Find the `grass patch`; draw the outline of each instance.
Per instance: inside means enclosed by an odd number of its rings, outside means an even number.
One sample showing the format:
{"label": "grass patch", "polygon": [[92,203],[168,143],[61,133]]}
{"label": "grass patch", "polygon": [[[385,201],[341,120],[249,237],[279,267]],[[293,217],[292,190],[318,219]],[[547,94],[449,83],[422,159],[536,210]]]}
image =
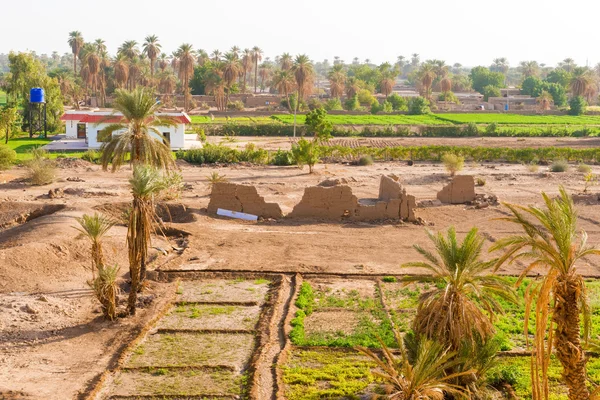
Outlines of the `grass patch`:
{"label": "grass patch", "polygon": [[567,115],[531,115],[483,113],[464,113],[459,114],[436,114],[435,117],[439,120],[457,124],[466,124],[470,123],[483,124],[510,124],[533,125],[546,125],[550,124],[561,125],[600,125],[600,116],[592,115],[573,116]]}

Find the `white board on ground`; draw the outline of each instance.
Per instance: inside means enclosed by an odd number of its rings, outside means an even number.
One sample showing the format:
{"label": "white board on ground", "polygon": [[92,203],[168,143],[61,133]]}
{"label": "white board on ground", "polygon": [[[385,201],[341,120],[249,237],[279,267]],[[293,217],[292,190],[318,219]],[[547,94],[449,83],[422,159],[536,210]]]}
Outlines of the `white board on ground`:
{"label": "white board on ground", "polygon": [[218,208],[217,211],[217,215],[229,217],[239,219],[253,221],[257,221],[258,217],[258,216],[250,214],[239,212]]}

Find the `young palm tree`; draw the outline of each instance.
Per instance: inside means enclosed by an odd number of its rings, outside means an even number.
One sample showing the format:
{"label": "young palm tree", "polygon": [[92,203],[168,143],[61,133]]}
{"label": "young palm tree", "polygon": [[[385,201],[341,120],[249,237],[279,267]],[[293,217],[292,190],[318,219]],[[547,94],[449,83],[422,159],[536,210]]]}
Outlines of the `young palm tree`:
{"label": "young palm tree", "polygon": [[156,35],[151,35],[146,37],[143,46],[143,51],[146,55],[150,61],[150,73],[152,79],[154,76],[154,68],[157,58],[160,53],[161,47],[162,47]]}
{"label": "young palm tree", "polygon": [[123,122],[109,125],[104,131],[107,135],[116,132],[122,132],[103,145],[101,159],[104,171],[108,168],[108,164],[112,163],[113,173],[125,163],[127,155],[130,155],[130,161],[133,166],[141,164],[150,165],[159,168],[171,169],[174,163],[169,145],[164,143],[160,138],[163,134],[156,127],[163,126],[174,126],[174,121],[168,117],[161,117],[156,115],[162,105],[155,100],[152,92],[143,88],[139,88],[132,91],[127,91],[120,89],[116,90],[116,95],[113,105],[114,110],[123,114]]}
{"label": "young palm tree", "polygon": [[255,74],[254,83],[254,93],[257,93],[258,70],[258,63],[263,60],[262,59],[263,55],[263,50],[261,49],[257,46],[256,46],[252,48],[252,60],[254,63]]}
{"label": "young palm tree", "polygon": [[446,237],[442,233],[434,234],[428,231],[427,235],[433,243],[436,251],[434,253],[418,245],[413,246],[428,262],[408,262],[401,267],[418,267],[426,269],[430,274],[426,276],[408,276],[403,278],[403,282],[428,282],[436,284],[436,288],[421,295],[413,327],[416,333],[429,339],[436,340],[456,351],[466,343],[474,346],[478,339],[484,342],[491,338],[494,332],[492,321],[495,314],[504,312],[495,295],[507,301],[516,302],[516,297],[510,285],[502,278],[490,273],[497,260],[485,261],[480,260],[484,239],[479,236],[476,228],[470,229],[462,243],[458,243],[454,227],[450,227]]}
{"label": "young palm tree", "polygon": [[119,292],[118,281],[118,275],[119,267],[101,266],[98,271],[98,277],[89,283],[101,305],[104,317],[107,319],[112,321],[116,319],[117,315],[117,306],[116,299]]}
{"label": "young palm tree", "polygon": [[163,179],[156,169],[148,166],[140,165],[136,165],[134,168],[133,176],[130,180],[131,190],[133,197],[132,207],[128,223],[127,241],[131,282],[131,286],[128,301],[128,311],[131,315],[135,314],[137,298],[137,294],[145,277],[148,246],[151,244],[151,237],[152,227],[155,220],[155,198],[165,188]]}
{"label": "young palm tree", "polygon": [[94,215],[89,215],[85,214],[80,218],[76,218],[76,219],[80,227],[75,227],[81,234],[81,236],[85,236],[91,241],[91,248],[92,262],[91,266],[92,274],[92,278],[95,279],[95,271],[104,266],[104,260],[102,246],[102,237],[116,224],[112,219],[94,212]]}
{"label": "young palm tree", "polygon": [[[590,312],[584,280],[575,267],[577,262],[589,256],[600,254],[600,249],[588,245],[586,231],[578,231],[577,222],[577,213],[573,201],[562,185],[559,196],[553,199],[542,192],[545,208],[506,204],[513,216],[501,219],[519,225],[523,230],[522,234],[511,236],[497,241],[490,250],[505,250],[504,255],[498,260],[497,267],[505,263],[525,258],[531,261],[521,274],[521,280],[534,268],[543,268],[547,271],[541,282],[529,287],[525,320],[528,321],[531,307],[535,305],[535,319],[536,327],[534,349],[532,353],[533,400],[548,398],[548,369],[550,357],[554,347],[558,358],[563,366],[563,376],[569,391],[569,399],[590,399],[590,394],[586,384],[586,357],[581,344],[582,332],[584,340],[589,339],[590,321]],[[580,331],[580,317],[583,317],[584,329]]]}
{"label": "young palm tree", "polygon": [[537,104],[538,104],[541,111],[549,110],[552,104],[553,100],[553,98],[550,93],[544,90],[536,99]]}
{"label": "young palm tree", "polygon": [[68,43],[71,48],[73,55],[73,59],[74,75],[77,76],[77,58],[79,54],[81,48],[84,44],[84,40],[81,32],[77,31],[71,31],[69,35]]}
{"label": "young palm tree", "polygon": [[188,111],[188,107],[191,95],[190,94],[189,82],[194,72],[194,63],[195,59],[192,44],[183,44],[178,48],[179,70],[179,76],[182,83],[182,89],[184,93],[184,109]]}
{"label": "young palm tree", "polygon": [[379,371],[372,371],[374,375],[390,386],[390,393],[382,397],[395,400],[443,400],[447,394],[456,398],[466,397],[464,389],[452,383],[453,380],[472,373],[471,370],[445,375],[445,371],[449,371],[458,364],[454,354],[437,342],[424,339],[420,341],[414,361],[411,363],[402,339],[396,333],[396,340],[400,349],[400,356],[396,357],[387,347],[384,342],[380,340],[383,351],[383,359],[369,349],[362,347],[355,348],[370,358],[377,364]]}

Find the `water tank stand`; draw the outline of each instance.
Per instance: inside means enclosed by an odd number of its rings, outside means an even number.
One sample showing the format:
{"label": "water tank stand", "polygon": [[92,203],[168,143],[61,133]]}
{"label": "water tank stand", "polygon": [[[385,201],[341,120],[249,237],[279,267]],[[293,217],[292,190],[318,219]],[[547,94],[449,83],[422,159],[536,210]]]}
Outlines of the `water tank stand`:
{"label": "water tank stand", "polygon": [[46,103],[33,103],[29,102],[29,111],[28,115],[29,119],[29,137],[31,138],[35,135],[42,137],[47,138],[47,110]]}

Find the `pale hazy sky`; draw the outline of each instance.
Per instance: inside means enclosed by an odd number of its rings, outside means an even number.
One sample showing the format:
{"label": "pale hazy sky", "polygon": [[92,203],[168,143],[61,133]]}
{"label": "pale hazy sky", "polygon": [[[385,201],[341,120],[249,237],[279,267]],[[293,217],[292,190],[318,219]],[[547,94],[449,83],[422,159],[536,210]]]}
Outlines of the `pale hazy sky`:
{"label": "pale hazy sky", "polygon": [[68,52],[67,37],[71,30],[80,30],[86,40],[105,39],[112,54],[124,40],[142,41],[147,34],[156,34],[168,54],[182,43],[188,42],[209,52],[215,49],[225,51],[235,44],[242,48],[259,45],[271,59],[283,52],[306,53],[314,60],[319,61],[339,56],[348,63],[355,57],[368,58],[375,62],[394,61],[399,54],[410,58],[411,53],[419,53],[422,60],[433,58],[445,60],[449,64],[459,62],[466,66],[489,65],[494,57],[507,57],[513,67],[523,60],[534,60],[552,65],[567,57],[574,58],[577,63],[593,65],[600,61],[599,28],[597,23],[600,10],[599,0],[458,0],[454,1],[438,0],[421,1],[389,0],[362,1],[350,0],[243,1],[239,0],[194,1],[188,0],[96,0],[3,0],[0,10],[0,52],[33,50],[39,53]]}

